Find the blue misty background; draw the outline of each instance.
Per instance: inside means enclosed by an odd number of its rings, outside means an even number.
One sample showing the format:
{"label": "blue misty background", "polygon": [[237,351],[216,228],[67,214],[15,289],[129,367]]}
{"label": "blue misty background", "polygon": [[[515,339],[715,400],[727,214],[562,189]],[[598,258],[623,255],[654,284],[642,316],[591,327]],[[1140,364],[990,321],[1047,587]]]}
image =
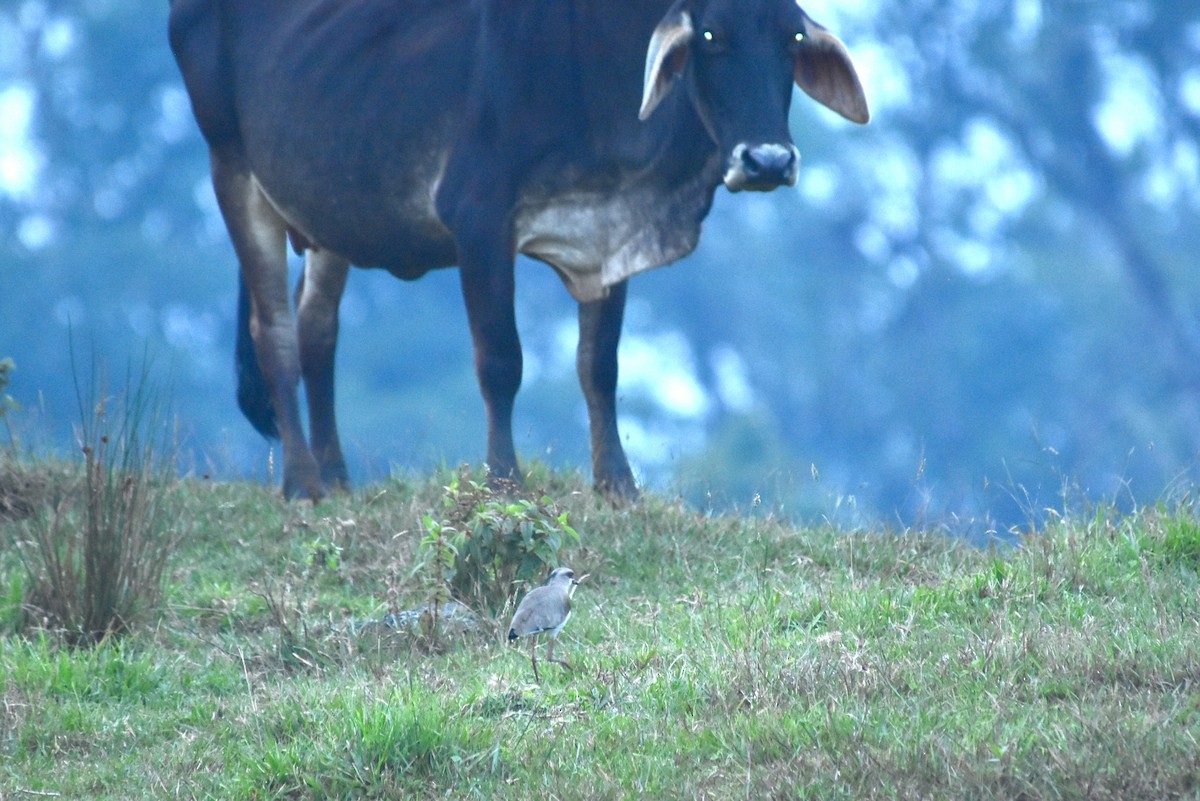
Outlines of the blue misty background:
{"label": "blue misty background", "polygon": [[[804,162],[798,188],[765,195],[719,195],[697,253],[677,265],[634,278],[621,359],[622,425],[632,463],[643,482],[705,508],[763,508],[846,524],[944,524],[969,532],[1039,522],[1050,508],[1111,501],[1125,507],[1181,497],[1195,484],[1200,427],[1200,13],[1194,3],[1043,3],[1038,0],[813,0],[805,9],[845,39],[861,71],[875,117],[869,128],[851,127],[798,94],[792,128]],[[20,0],[0,7],[0,355],[15,359],[13,432],[26,446],[67,448],[78,412],[69,347],[86,382],[93,359],[108,370],[110,389],[148,353],[154,384],[170,391],[186,471],[267,480],[269,447],[237,414],[232,383],[235,265],[207,179],[207,158],[166,44],[163,0]],[[343,307],[338,392],[343,436],[358,484],[387,475],[482,458],[484,428],[456,275],[448,270],[407,285],[378,272],[354,271]],[[587,470],[586,414],[573,372],[574,306],[549,269],[526,261],[519,265],[519,319],[528,360],[515,431],[524,457]]]}

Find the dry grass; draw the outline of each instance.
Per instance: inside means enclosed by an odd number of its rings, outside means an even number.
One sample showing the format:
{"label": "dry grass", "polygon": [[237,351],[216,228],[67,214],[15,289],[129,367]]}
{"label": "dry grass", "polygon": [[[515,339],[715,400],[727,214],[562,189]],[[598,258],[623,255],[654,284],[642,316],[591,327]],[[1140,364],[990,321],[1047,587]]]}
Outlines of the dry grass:
{"label": "dry grass", "polygon": [[164,571],[179,535],[181,521],[170,518],[170,496],[176,484],[169,452],[153,432],[162,428],[159,418],[147,416],[148,398],[140,389],[120,403],[106,399],[89,405],[90,417],[85,417],[77,430],[81,462],[75,464],[8,461],[0,476],[0,510],[10,510],[7,516],[18,523],[10,528],[7,540],[25,570],[22,624],[58,634],[72,645],[90,645],[126,631],[139,622],[154,621],[160,608]]}

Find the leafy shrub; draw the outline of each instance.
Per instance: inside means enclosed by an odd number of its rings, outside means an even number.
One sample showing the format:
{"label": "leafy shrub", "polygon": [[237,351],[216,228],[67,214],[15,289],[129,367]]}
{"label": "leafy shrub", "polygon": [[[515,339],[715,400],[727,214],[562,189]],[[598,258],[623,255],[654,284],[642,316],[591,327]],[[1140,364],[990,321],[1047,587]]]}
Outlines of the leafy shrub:
{"label": "leafy shrub", "polygon": [[567,513],[559,511],[551,498],[543,496],[536,500],[508,497],[472,479],[468,471],[462,470],[444,490],[441,516],[425,515],[423,522],[426,534],[419,548],[418,572],[425,577],[427,593],[434,603],[447,601],[451,595],[464,603],[496,613],[509,601],[517,581],[536,582],[558,565],[562,549],[579,541],[578,533],[569,525]]}

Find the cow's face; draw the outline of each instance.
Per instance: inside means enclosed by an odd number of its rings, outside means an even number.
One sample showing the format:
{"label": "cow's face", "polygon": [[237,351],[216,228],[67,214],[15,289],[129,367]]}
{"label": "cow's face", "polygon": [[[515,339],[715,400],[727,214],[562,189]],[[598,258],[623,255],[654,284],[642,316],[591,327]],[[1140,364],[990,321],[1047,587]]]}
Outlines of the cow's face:
{"label": "cow's face", "polygon": [[648,50],[640,119],[647,119],[681,76],[685,79],[687,95],[717,146],[727,157],[724,182],[730,190],[768,190],[795,183],[800,159],[787,127],[792,82],[817,101],[852,121],[865,124],[870,117],[862,87],[843,43],[810,19],[794,0],[677,0],[654,31]]}

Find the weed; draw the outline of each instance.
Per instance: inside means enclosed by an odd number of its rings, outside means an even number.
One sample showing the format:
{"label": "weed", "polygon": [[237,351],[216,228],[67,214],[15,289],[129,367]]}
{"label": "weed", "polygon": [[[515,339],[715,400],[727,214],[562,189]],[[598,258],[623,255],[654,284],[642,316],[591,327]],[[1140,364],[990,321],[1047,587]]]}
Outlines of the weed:
{"label": "weed", "polygon": [[337,571],[341,565],[343,547],[334,542],[330,542],[321,537],[317,537],[307,544],[305,559],[305,564],[310,573],[314,574],[324,569]]}
{"label": "weed", "polygon": [[418,582],[418,590],[427,603],[427,613],[419,619],[421,633],[430,641],[436,636],[438,620],[441,611],[452,599],[451,587],[454,581],[457,552],[452,540],[456,532],[446,524],[427,514],[423,519],[425,534],[419,543],[414,574]]}

